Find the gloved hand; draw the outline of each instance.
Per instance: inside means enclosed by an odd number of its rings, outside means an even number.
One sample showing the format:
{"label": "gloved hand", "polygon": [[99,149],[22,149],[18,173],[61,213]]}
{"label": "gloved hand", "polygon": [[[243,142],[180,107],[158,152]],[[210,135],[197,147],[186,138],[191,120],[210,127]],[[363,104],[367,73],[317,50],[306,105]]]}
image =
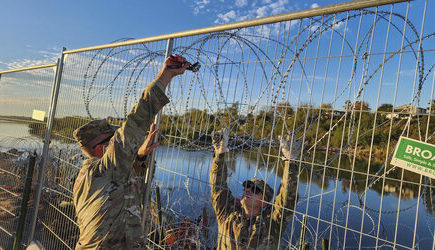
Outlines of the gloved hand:
{"label": "gloved hand", "polygon": [[300,158],[300,156],[302,148],[302,139],[296,139],[296,136],[293,136],[293,142],[290,140],[292,140],[292,136],[291,134],[286,137],[283,137],[279,138],[280,142],[281,150],[283,154],[285,159],[290,160],[295,160]]}
{"label": "gloved hand", "polygon": [[164,65],[161,71],[168,72],[169,75],[170,73],[172,77],[178,75],[183,74],[187,68],[191,65],[191,63],[187,61],[184,57],[176,54],[173,54],[165,60]]}
{"label": "gloved hand", "polygon": [[229,132],[230,132],[229,128],[225,128],[225,129],[218,131],[213,131],[212,134],[212,140],[213,146],[215,150],[215,153],[218,154],[229,152],[228,146],[229,136]]}

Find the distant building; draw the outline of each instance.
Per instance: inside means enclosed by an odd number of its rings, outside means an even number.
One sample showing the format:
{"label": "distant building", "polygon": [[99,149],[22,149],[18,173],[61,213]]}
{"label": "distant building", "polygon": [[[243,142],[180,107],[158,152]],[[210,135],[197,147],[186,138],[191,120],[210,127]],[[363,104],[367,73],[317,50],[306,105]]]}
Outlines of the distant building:
{"label": "distant building", "polygon": [[399,119],[400,118],[399,113],[388,113],[386,116],[386,118],[391,119]]}
{"label": "distant building", "polygon": [[414,118],[420,115],[423,115],[427,113],[426,109],[424,108],[419,107],[407,104],[395,108],[395,111],[391,113],[389,113],[385,116],[389,119],[398,119],[407,118],[411,115],[412,118]]}
{"label": "distant building", "polygon": [[405,112],[414,116],[417,115],[427,114],[426,113],[426,109],[424,108],[419,107],[407,104],[408,105],[403,105],[396,108],[396,111],[401,112]]}

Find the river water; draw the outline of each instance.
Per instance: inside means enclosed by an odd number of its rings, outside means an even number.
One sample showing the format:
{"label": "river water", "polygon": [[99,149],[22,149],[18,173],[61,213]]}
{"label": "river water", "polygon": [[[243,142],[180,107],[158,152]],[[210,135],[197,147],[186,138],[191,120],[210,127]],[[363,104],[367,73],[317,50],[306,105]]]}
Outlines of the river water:
{"label": "river water", "polygon": [[[331,248],[354,248],[381,248],[390,249],[394,247],[398,249],[412,247],[415,230],[416,234],[414,246],[421,249],[432,249],[435,222],[434,217],[430,212],[434,208],[426,201],[433,193],[427,188],[420,188],[420,199],[418,199],[419,189],[418,185],[404,184],[400,185],[400,179],[389,178],[383,185],[382,179],[374,184],[365,192],[366,186],[373,182],[374,177],[361,174],[353,174],[349,171],[338,172],[322,167],[313,168],[309,166],[302,166],[298,186],[299,199],[294,216],[284,235],[281,244],[297,245],[303,214],[309,214],[306,240],[312,248],[317,241],[316,247],[320,248],[321,238],[331,238]],[[194,219],[201,215],[202,207],[206,208],[208,213],[214,217],[210,199],[210,189],[208,185],[208,176],[213,156],[211,152],[191,152],[180,149],[161,147],[157,152],[157,159],[158,169],[154,178],[161,188],[162,202],[166,209],[178,215],[177,220],[182,220],[187,215]],[[245,180],[257,177],[264,179],[272,187],[277,191],[281,180],[281,171],[273,168],[265,168],[262,157],[238,152],[229,156],[229,173],[228,184],[235,197],[241,197],[243,191],[241,183]],[[340,166],[343,170],[350,169],[352,165],[349,157],[343,157]],[[354,164],[354,170],[364,165],[367,169],[367,161],[360,160]],[[380,166],[376,166],[374,173],[378,170]],[[402,195],[398,199],[400,188]],[[389,243],[395,241],[397,245]],[[414,228],[417,219],[416,231]]]}
{"label": "river water", "polygon": [[[297,188],[299,197],[295,212],[283,237],[281,245],[297,245],[303,215],[308,214],[308,225],[306,239],[310,246],[320,248],[320,238],[331,239],[331,249],[342,248],[381,248],[390,249],[394,247],[398,249],[416,248],[421,249],[432,249],[435,223],[432,202],[435,198],[433,191],[424,185],[418,186],[418,178],[404,176],[401,182],[401,170],[395,170],[384,178],[377,179],[374,175],[382,165],[371,165],[370,176],[365,175],[368,163],[364,160],[352,161],[349,157],[343,156],[338,167],[338,158],[326,167],[322,166],[302,165]],[[213,157],[212,152],[204,151],[188,151],[178,148],[163,146],[157,149],[156,157],[157,168],[154,180],[160,188],[162,206],[167,213],[167,217],[175,221],[181,221],[188,217],[194,221],[201,215],[204,207],[208,215],[210,231],[206,245],[214,246],[217,229],[210,199],[210,189],[208,183],[209,171]],[[277,191],[281,180],[282,169],[262,154],[243,152],[234,152],[229,155],[228,160],[229,173],[228,184],[235,197],[242,197],[242,181],[255,177],[262,178]],[[29,134],[26,124],[0,121],[0,146],[2,150],[13,148],[23,149],[36,147],[41,148],[42,140]]]}
{"label": "river water", "polygon": [[29,129],[27,123],[19,123],[0,120],[0,148],[3,150],[7,150],[11,148],[15,148],[21,150],[29,148],[38,148],[38,149],[42,146],[42,142],[41,138],[36,137],[29,134]]}

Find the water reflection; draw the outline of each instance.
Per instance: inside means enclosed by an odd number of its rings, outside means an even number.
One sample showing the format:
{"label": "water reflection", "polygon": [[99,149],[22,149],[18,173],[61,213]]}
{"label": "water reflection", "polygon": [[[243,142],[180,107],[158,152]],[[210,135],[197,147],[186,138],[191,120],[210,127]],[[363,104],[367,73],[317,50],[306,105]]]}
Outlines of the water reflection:
{"label": "water reflection", "polygon": [[[298,188],[299,200],[293,221],[284,234],[284,244],[296,244],[299,236],[302,214],[310,215],[308,222],[311,227],[307,241],[313,246],[323,238],[331,238],[334,242],[333,248],[341,248],[346,241],[346,247],[359,247],[361,237],[361,247],[390,246],[395,238],[398,245],[411,246],[414,235],[414,226],[417,220],[416,232],[419,248],[431,247],[435,223],[433,215],[434,209],[433,179],[419,185],[420,179],[419,175],[399,169],[392,171],[384,179],[374,175],[383,167],[381,162],[372,162],[367,172],[369,161],[343,155],[325,167],[320,164],[325,158],[324,154],[317,154],[313,163],[301,163]],[[157,152],[158,169],[154,180],[161,188],[163,204],[175,220],[181,221],[185,218],[195,219],[202,215],[202,208],[206,208],[209,215],[214,219],[214,213],[211,207],[208,179],[209,170],[212,160],[212,152],[191,152],[180,149],[161,147]],[[283,171],[283,163],[270,151],[268,155],[249,152],[233,152],[228,158],[229,175],[228,184],[235,197],[240,197],[242,192],[241,182],[256,177],[262,178],[277,191]],[[210,228],[217,232],[216,224],[211,220]],[[213,243],[213,237],[206,239]],[[376,243],[376,236],[382,239]]]}
{"label": "water reflection", "polygon": [[[342,191],[345,192],[351,189],[353,193],[362,194],[368,189],[377,192],[380,196],[383,192],[405,200],[416,198],[418,196],[420,180],[420,175],[409,171],[399,169],[389,172],[385,179],[380,178],[383,174],[383,170],[379,175],[375,175],[384,168],[384,162],[377,161],[373,161],[369,164],[368,160],[355,158],[351,156],[343,154],[325,166],[324,161],[326,154],[321,152],[316,154],[314,161],[311,155],[305,156],[303,160],[300,164],[301,169],[300,180],[303,184],[311,182],[315,184],[320,188],[328,189],[331,181],[337,178],[340,180]],[[275,155],[279,155],[276,149],[267,156],[263,154],[257,154],[250,152],[237,152],[251,162],[257,162],[256,167],[273,171],[276,166],[279,166],[275,173],[282,178],[284,164]],[[393,166],[388,165],[385,171],[389,171]],[[234,164],[228,165],[234,170]],[[332,158],[336,155],[329,155],[328,158]],[[400,185],[401,179],[403,183]],[[258,158],[262,159],[260,162]]]}
{"label": "water reflection", "polygon": [[28,124],[24,122],[23,123],[19,123],[8,121],[0,120],[0,148],[4,151],[8,150],[13,148],[23,150],[30,148],[37,149],[41,148],[42,142],[41,138],[30,134]]}

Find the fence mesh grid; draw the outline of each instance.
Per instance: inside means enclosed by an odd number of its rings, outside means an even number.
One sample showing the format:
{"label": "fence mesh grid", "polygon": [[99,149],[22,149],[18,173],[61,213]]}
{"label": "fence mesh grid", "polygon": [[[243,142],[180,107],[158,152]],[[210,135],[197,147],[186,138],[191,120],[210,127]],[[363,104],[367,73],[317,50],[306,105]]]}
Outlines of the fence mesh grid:
{"label": "fence mesh grid", "polygon": [[[289,166],[297,184],[289,189],[288,196],[298,196],[297,203],[281,208],[292,216],[287,220],[266,222],[282,224],[279,247],[293,249],[306,246],[317,249],[326,241],[330,248],[366,248],[435,249],[435,232],[433,179],[390,165],[391,157],[400,135],[435,144],[434,99],[434,32],[425,27],[427,13],[434,13],[433,7],[423,0],[340,13],[174,39],[172,52],[183,55],[191,62],[199,62],[201,69],[196,73],[188,72],[174,79],[167,90],[170,103],[164,108],[161,116],[159,141],[161,145],[156,152],[156,171],[154,175],[151,207],[149,213],[154,225],[149,233],[150,248],[213,248],[217,246],[218,226],[212,203],[209,176],[213,158],[212,133],[226,128],[230,130],[229,151],[225,159],[228,170],[227,184],[235,198],[226,207],[238,206],[244,192],[242,182],[254,178],[262,178],[274,191],[273,204],[285,173],[279,138],[289,138],[294,161]],[[166,41],[153,42],[70,54],[66,54],[50,147],[50,159],[46,172],[36,237],[49,249],[73,249],[79,235],[72,200],[73,183],[84,158],[72,137],[73,130],[91,120],[106,118],[112,123],[121,124],[138,99],[144,88],[158,74],[165,56]],[[21,112],[6,107],[1,115],[9,118]],[[411,10],[420,19],[409,19]],[[39,83],[26,81],[32,88]],[[1,76],[1,88],[7,76]]]}
{"label": "fence mesh grid", "polygon": [[[35,110],[48,113],[50,104],[51,88],[54,76],[54,68],[52,67],[38,69],[6,74],[1,75],[0,84],[0,121],[1,125],[0,134],[0,174],[1,178],[0,183],[0,215],[1,221],[0,228],[0,248],[11,249],[16,234],[18,219],[20,215],[20,211],[29,160],[30,152],[36,151],[39,156],[41,154],[42,146],[42,139],[44,135],[46,127],[46,115],[42,115],[41,121],[33,120],[31,118]],[[26,217],[28,225],[31,212],[29,209]],[[29,205],[33,202],[33,196],[30,197]]]}

